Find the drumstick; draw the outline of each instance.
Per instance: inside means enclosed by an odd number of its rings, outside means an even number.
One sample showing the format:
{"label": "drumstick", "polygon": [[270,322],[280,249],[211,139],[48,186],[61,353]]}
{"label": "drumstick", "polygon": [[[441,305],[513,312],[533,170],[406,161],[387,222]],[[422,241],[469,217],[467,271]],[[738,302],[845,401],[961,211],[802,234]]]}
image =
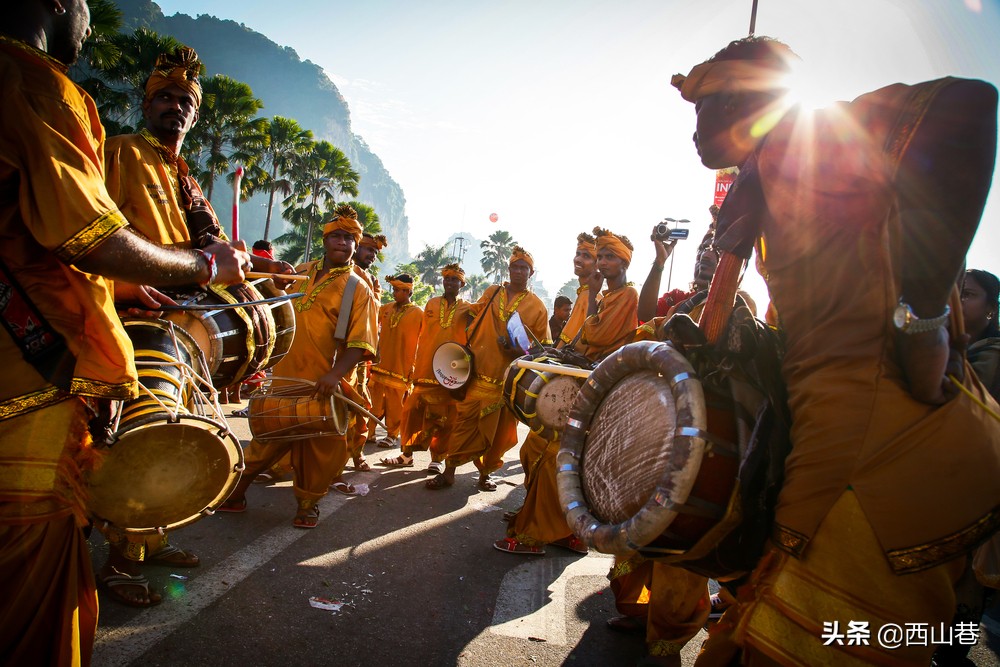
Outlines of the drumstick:
{"label": "drumstick", "polygon": [[536,362],[522,359],[518,359],[515,363],[517,367],[542,371],[560,375],[566,375],[585,379],[590,377],[592,371],[584,369],[566,366],[561,366]]}
{"label": "drumstick", "polygon": [[275,281],[309,281],[309,275],[295,274],[277,274],[271,273],[250,271],[243,273],[247,279],[267,279],[269,278]]}

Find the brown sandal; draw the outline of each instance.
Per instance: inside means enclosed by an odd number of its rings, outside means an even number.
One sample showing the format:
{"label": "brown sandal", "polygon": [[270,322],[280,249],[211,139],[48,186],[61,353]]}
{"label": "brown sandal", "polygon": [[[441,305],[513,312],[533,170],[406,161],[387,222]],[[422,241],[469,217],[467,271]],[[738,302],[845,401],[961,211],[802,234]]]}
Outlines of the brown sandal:
{"label": "brown sandal", "polygon": [[317,504],[310,507],[300,507],[293,521],[292,525],[297,528],[306,529],[311,529],[317,527],[320,510]]}

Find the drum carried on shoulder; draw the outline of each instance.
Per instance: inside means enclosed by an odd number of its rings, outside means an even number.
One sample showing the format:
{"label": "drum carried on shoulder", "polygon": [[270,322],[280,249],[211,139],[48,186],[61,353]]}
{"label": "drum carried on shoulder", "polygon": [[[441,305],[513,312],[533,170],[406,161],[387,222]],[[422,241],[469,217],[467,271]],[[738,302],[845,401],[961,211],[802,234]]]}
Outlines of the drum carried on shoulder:
{"label": "drum carried on shoulder", "polygon": [[548,348],[536,353],[519,358],[510,364],[505,372],[503,380],[503,400],[520,421],[526,424],[543,438],[552,439],[563,429],[580,387],[591,373],[590,369],[571,363],[559,350]]}

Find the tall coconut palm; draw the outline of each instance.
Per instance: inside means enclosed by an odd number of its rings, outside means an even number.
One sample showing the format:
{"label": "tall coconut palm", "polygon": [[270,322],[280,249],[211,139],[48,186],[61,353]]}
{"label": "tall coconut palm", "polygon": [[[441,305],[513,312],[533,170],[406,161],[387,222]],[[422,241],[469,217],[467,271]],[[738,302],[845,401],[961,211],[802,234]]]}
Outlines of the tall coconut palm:
{"label": "tall coconut palm", "polygon": [[421,280],[435,288],[443,282],[439,271],[446,265],[458,260],[448,252],[447,244],[440,247],[435,247],[425,244],[424,248],[416,257],[414,263],[419,273]]}
{"label": "tall coconut palm", "polygon": [[263,147],[265,139],[266,119],[254,117],[264,104],[254,96],[249,85],[224,75],[216,75],[202,80],[203,95],[199,120],[186,138],[184,154],[194,177],[205,185],[205,196],[210,200],[213,194],[215,178],[220,174],[233,171],[238,164],[245,164],[253,160]]}
{"label": "tall coconut palm", "polygon": [[[308,153],[297,155],[292,160],[289,172],[293,185],[293,192],[284,202],[286,208],[283,215],[293,224],[307,226],[306,240],[313,239],[315,227],[322,221],[323,210],[319,204],[335,201],[339,192],[354,196],[358,194],[358,174],[351,167],[345,155],[328,141],[321,141],[316,143]],[[305,261],[309,261],[312,254],[312,242],[307,242],[305,246]]]}
{"label": "tall coconut palm", "polygon": [[480,246],[483,250],[482,268],[488,277],[492,277],[498,283],[503,281],[507,278],[510,259],[513,249],[517,244],[508,231],[498,230],[489,236],[488,240],[481,242]]}
{"label": "tall coconut palm", "polygon": [[123,14],[112,0],[89,0],[91,34],[84,43],[80,59],[70,69],[70,77],[90,92],[101,82],[95,75],[104,68],[110,67],[121,56],[120,49],[113,43],[111,38],[119,33],[122,23]]}
{"label": "tall coconut palm", "polygon": [[264,129],[264,144],[259,157],[258,163],[260,167],[248,181],[250,194],[257,190],[267,189],[268,193],[268,201],[264,232],[264,240],[270,240],[270,228],[275,192],[279,192],[286,197],[292,193],[292,182],[287,178],[288,170],[294,157],[310,150],[313,144],[311,131],[303,129],[296,121],[279,116],[274,116]]}
{"label": "tall coconut palm", "polygon": [[478,300],[490,283],[487,277],[481,274],[474,274],[467,277],[464,289],[468,294],[468,300],[473,301]]}

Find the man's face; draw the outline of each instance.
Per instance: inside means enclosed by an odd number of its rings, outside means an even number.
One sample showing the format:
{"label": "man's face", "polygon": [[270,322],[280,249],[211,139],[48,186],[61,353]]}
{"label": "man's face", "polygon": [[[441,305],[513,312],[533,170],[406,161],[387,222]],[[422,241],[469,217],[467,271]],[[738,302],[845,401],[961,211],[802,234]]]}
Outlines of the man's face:
{"label": "man's face", "polygon": [[753,146],[748,144],[749,138],[745,136],[745,119],[740,117],[736,96],[729,93],[717,93],[700,99],[696,103],[696,131],[693,138],[698,153],[702,162],[708,168],[718,169],[740,165],[746,158]]}
{"label": "man's face", "polygon": [[596,261],[594,255],[583,249],[577,249],[573,262],[574,266],[574,274],[579,278],[585,278],[593,273]]}
{"label": "man's face", "polygon": [[368,245],[358,245],[354,258],[355,263],[363,269],[368,269],[372,264],[377,254],[377,250],[373,247]]}
{"label": "man's face", "polygon": [[443,279],[444,295],[453,301],[456,298],[463,285],[462,281],[456,276],[445,276]]}
{"label": "man's face", "polygon": [[63,5],[66,10],[65,15],[53,17],[53,33],[48,45],[50,55],[66,65],[72,65],[78,59],[84,42],[90,34],[90,11],[86,0],[64,0]]}
{"label": "man's face", "polygon": [[571,313],[572,304],[563,304],[554,308],[554,313],[557,319],[558,320],[563,322],[567,321]]}
{"label": "man's face", "polygon": [[626,269],[629,264],[623,259],[608,249],[604,248],[597,251],[597,268],[604,277],[609,280],[613,280],[619,278]]}
{"label": "man's face", "polygon": [[156,137],[184,137],[191,129],[199,117],[194,98],[186,91],[176,84],[172,84],[154,94],[143,102],[142,107],[147,129]]}
{"label": "man's face", "polygon": [[343,230],[335,230],[324,236],[323,243],[326,257],[331,265],[336,266],[343,266],[349,262],[355,251],[355,240],[353,235]]}
{"label": "man's face", "polygon": [[719,255],[717,251],[710,247],[700,248],[696,260],[694,276],[694,282],[696,286],[703,287],[707,287],[711,282],[719,262]]}
{"label": "man's face", "polygon": [[393,296],[394,300],[397,305],[403,305],[410,302],[412,294],[412,290],[408,288],[399,287],[393,286]]}
{"label": "man's face", "polygon": [[513,262],[509,265],[509,273],[511,286],[521,290],[525,289],[527,285],[527,281],[533,272],[529,264],[524,259],[520,259]]}

